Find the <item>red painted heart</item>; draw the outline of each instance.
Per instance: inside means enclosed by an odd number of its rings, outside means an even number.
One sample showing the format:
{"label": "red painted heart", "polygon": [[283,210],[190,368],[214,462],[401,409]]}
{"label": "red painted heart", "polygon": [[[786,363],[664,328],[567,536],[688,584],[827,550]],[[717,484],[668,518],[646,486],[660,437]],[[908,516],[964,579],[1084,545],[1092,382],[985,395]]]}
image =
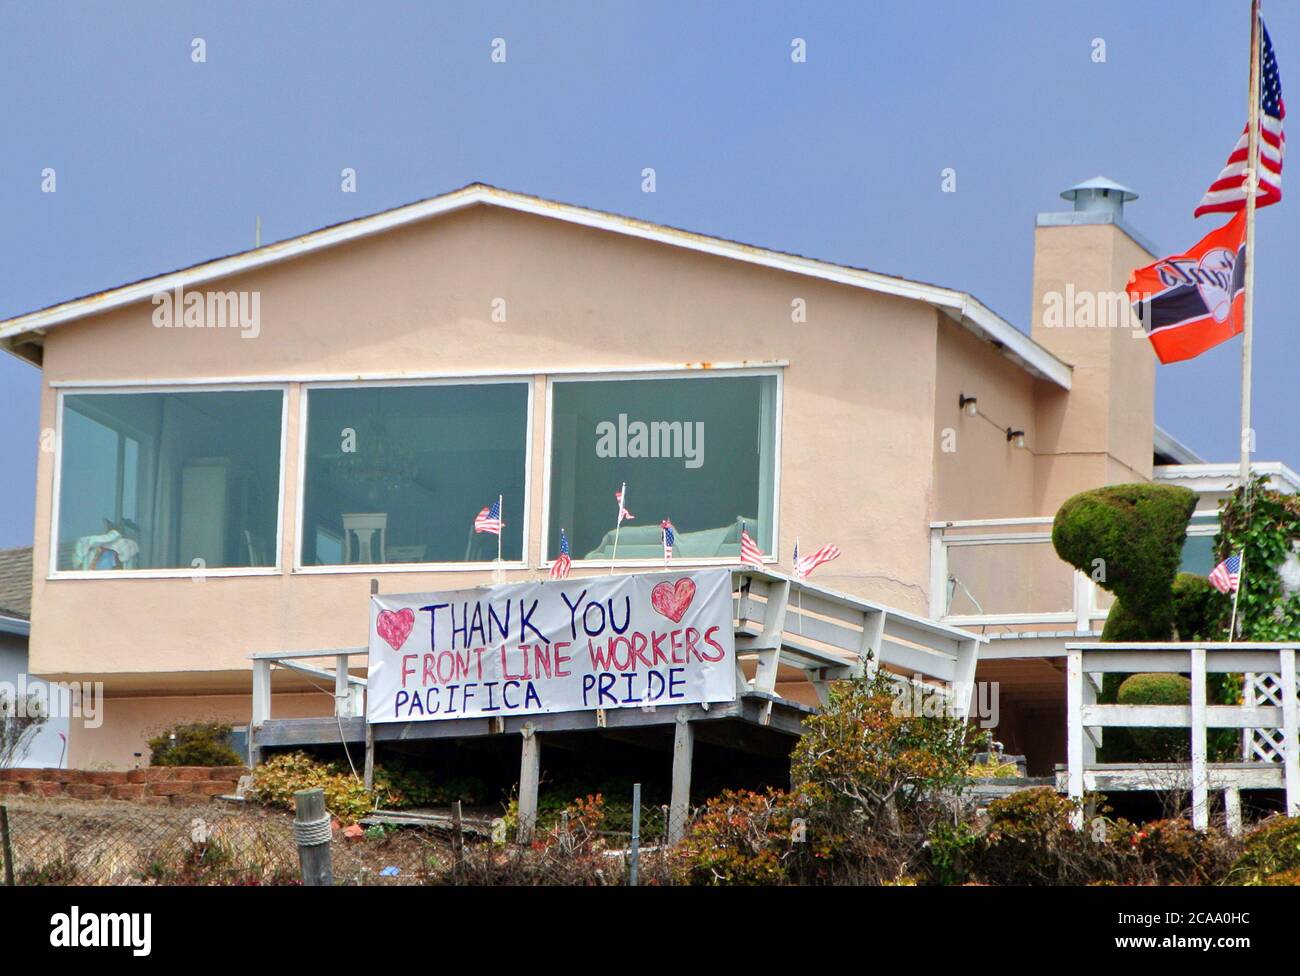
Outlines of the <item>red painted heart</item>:
{"label": "red painted heart", "polygon": [[381,610],[378,616],[376,630],[380,637],[385,641],[395,650],[399,650],[408,638],[413,628],[415,620],[415,614],[413,609],[407,607],[397,611]]}
{"label": "red painted heart", "polygon": [[673,583],[661,582],[654,587],[651,594],[651,604],[656,611],[675,622],[679,622],[692,602],[696,592],[696,586],[692,578],[682,578]]}

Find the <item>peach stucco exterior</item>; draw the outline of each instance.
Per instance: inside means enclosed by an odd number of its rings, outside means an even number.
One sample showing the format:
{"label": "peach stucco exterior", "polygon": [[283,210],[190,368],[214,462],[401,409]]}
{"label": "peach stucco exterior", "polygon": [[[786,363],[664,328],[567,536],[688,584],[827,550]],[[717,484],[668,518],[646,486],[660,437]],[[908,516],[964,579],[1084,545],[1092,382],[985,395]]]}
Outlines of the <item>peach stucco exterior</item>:
{"label": "peach stucco exterior", "polygon": [[[56,427],[58,389],[69,384],[284,383],[288,402],[279,572],[194,578],[48,578],[56,454],[43,452],[38,465],[31,672],[97,677],[124,707],[110,706],[96,744],[74,735],[71,761],[128,765],[152,725],[220,704],[223,717],[247,719],[250,652],[361,646],[367,638],[367,599],[372,575],[387,592],[451,589],[488,582],[487,572],[296,572],[301,382],[324,377],[524,374],[533,377],[525,567],[506,571],[509,580],[541,576],[548,374],[616,369],[656,371],[765,368],[781,374],[777,567],[787,569],[793,539],[837,542],[845,555],[818,571],[818,583],[914,612],[928,612],[930,521],[1051,514],[1061,499],[1088,486],[1150,476],[1152,369],[1146,343],[1094,329],[1053,336],[1035,325],[1034,338],[1076,368],[1070,393],[1032,374],[928,304],[530,214],[476,206],[231,277],[216,288],[261,292],[261,335],[244,339],[235,329],[155,329],[148,301],[60,325],[44,337],[42,426]],[[1039,230],[1034,297],[1072,276],[1109,281],[1132,264],[1134,244],[1114,227]],[[1025,431],[1027,451],[1010,445],[999,428],[957,410],[958,393],[978,395],[981,413]],[[806,306],[806,321],[791,320],[795,298]],[[332,700],[322,693],[315,704],[327,715]],[[141,700],[160,696],[168,703],[141,708]],[[295,696],[295,712],[316,707]],[[505,322],[492,320],[504,301]]]}

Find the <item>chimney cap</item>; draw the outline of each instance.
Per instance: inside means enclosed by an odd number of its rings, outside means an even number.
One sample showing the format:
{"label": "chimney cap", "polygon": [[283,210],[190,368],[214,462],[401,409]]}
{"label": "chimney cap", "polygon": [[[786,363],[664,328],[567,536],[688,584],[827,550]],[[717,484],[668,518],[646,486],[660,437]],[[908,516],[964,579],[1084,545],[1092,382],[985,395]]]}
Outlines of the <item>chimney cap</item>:
{"label": "chimney cap", "polygon": [[1106,191],[1117,191],[1121,203],[1129,202],[1138,198],[1138,194],[1133,190],[1103,176],[1099,175],[1093,178],[1079,183],[1061,192],[1060,197],[1078,204],[1083,199],[1098,196],[1110,196]]}

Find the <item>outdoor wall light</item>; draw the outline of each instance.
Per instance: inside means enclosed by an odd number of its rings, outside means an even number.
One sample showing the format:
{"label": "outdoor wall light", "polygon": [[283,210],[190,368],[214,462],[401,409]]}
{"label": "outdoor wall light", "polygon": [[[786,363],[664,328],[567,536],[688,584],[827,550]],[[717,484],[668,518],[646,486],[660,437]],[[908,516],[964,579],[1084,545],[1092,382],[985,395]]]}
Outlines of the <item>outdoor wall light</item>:
{"label": "outdoor wall light", "polygon": [[959,408],[969,416],[975,417],[978,413],[977,397],[968,397],[963,394],[959,394]]}
{"label": "outdoor wall light", "polygon": [[1017,448],[1025,448],[1025,435],[1023,430],[1016,430],[1009,427],[1005,430],[1008,443],[1012,443]]}

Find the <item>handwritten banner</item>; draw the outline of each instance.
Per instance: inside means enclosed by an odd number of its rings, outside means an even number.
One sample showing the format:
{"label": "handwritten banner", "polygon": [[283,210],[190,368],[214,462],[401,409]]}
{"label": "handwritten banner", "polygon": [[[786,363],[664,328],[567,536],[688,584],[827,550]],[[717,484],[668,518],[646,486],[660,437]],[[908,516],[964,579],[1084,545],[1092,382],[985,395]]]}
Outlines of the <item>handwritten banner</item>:
{"label": "handwritten banner", "polygon": [[371,601],[367,719],[371,723],[468,718],[725,701],[736,698],[731,570],[719,570],[595,577],[507,585],[439,593],[373,596]]}

